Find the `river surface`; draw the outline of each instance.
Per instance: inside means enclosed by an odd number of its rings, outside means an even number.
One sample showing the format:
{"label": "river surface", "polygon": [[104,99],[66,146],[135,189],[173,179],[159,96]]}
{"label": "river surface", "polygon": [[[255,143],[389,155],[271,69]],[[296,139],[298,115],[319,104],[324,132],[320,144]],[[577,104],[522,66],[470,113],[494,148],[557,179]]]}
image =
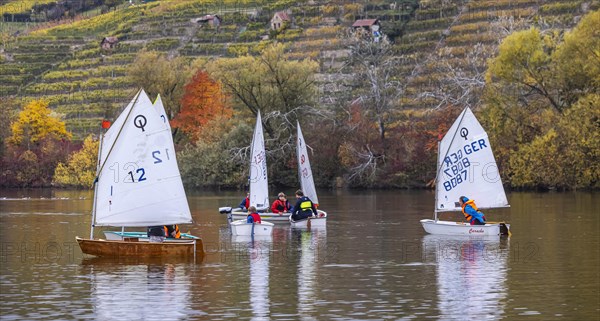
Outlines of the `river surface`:
{"label": "river surface", "polygon": [[[232,237],[225,217],[217,212],[219,206],[237,205],[243,196],[238,192],[187,192],[195,224],[182,227],[182,231],[202,236],[207,254],[202,263],[100,260],[84,256],[75,242],[75,235],[89,237],[92,201],[91,191],[45,190],[0,190],[0,320],[48,320],[71,319],[123,320],[384,320],[432,319],[437,320],[600,320],[600,192],[555,193],[512,193],[508,195],[512,208],[485,212],[489,220],[504,220],[512,224],[511,238],[478,239],[426,235],[418,220],[432,217],[434,193],[425,191],[319,191],[320,208],[330,213],[326,229],[298,230],[285,225],[275,227],[271,240],[252,240]],[[442,219],[460,219],[459,214],[444,213]]]}

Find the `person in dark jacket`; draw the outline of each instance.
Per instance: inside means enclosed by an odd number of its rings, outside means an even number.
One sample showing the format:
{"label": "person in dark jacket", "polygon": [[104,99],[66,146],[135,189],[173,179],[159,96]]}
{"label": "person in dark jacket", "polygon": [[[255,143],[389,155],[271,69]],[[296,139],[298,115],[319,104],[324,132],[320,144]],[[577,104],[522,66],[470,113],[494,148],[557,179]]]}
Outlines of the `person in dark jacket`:
{"label": "person in dark jacket", "polygon": [[477,207],[474,202],[474,201],[464,196],[459,197],[459,202],[462,208],[462,212],[465,217],[467,221],[469,221],[471,225],[485,225],[485,217],[483,213],[477,209]]}
{"label": "person in dark jacket", "polygon": [[302,190],[297,190],[296,193],[297,202],[293,208],[292,217],[293,220],[296,221],[309,218],[309,217],[318,216],[316,208],[314,204],[308,197],[304,196]]}
{"label": "person in dark jacket", "polygon": [[165,238],[165,230],[164,226],[152,226],[147,228],[147,235],[149,238],[149,242],[163,242]]}
{"label": "person in dark jacket", "polygon": [[242,211],[247,211],[250,205],[250,198],[249,200],[250,193],[247,193],[247,196],[243,199],[239,205]]}
{"label": "person in dark jacket", "polygon": [[291,208],[289,201],[287,201],[286,196],[282,191],[278,195],[278,199],[275,200],[272,205],[271,210],[274,213],[278,213],[281,215],[286,212],[290,212]]}

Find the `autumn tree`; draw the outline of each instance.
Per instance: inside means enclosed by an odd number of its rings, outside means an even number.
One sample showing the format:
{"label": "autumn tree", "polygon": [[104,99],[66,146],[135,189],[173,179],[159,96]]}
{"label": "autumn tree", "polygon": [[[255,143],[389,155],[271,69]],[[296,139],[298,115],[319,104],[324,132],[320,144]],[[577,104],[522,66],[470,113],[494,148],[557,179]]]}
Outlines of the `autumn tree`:
{"label": "autumn tree", "polygon": [[220,84],[211,78],[206,71],[198,70],[189,83],[185,85],[183,97],[181,101],[181,110],[175,117],[171,123],[173,127],[178,128],[195,143],[198,139],[202,131],[208,129],[207,124],[218,118],[227,119],[232,116],[232,110],[227,104],[226,98],[221,90]]}
{"label": "autumn tree", "polygon": [[[288,59],[285,53],[285,48],[283,44],[277,43],[266,48],[257,58],[249,55],[231,59],[220,59],[213,63],[208,69],[211,75],[223,84],[223,89],[232,96],[237,107],[249,110],[255,115],[261,111],[266,132],[272,139],[284,132],[289,137],[295,125],[296,115],[302,106],[306,108],[313,106],[315,93],[314,76],[318,68],[318,64],[309,59],[299,61]],[[278,125],[283,123],[283,129]]]}
{"label": "autumn tree", "polygon": [[487,85],[485,99],[487,107],[482,112],[482,120],[496,149],[499,164],[511,184],[518,187],[562,188],[598,187],[598,164],[600,148],[592,143],[597,141],[597,133],[600,129],[597,121],[598,117],[600,84],[598,73],[600,66],[599,54],[600,38],[597,27],[600,20],[600,12],[596,11],[586,15],[572,31],[562,34],[554,30],[541,31],[535,28],[516,32],[504,39],[495,58],[491,60],[486,78]]}
{"label": "autumn tree", "polygon": [[40,100],[34,100],[27,104],[11,125],[11,135],[7,141],[7,148],[3,160],[1,176],[3,185],[14,186],[45,186],[50,185],[56,164],[65,159],[69,146],[71,135],[66,129],[65,124],[52,114],[47,102]]}
{"label": "autumn tree", "polygon": [[188,62],[182,57],[169,58],[165,54],[153,51],[144,51],[138,53],[134,61],[128,69],[128,77],[137,85],[143,88],[150,97],[155,97],[160,94],[168,117],[170,121],[178,114],[181,108],[181,102],[184,92],[184,87],[191,75],[191,69]]}
{"label": "autumn tree", "polygon": [[45,139],[70,139],[72,135],[66,129],[64,122],[60,121],[57,117],[52,115],[52,111],[48,107],[48,102],[41,100],[34,100],[25,106],[24,110],[20,112],[16,121],[11,124],[12,134],[8,140],[8,143],[14,146],[25,146],[29,148],[33,145],[39,144]]}
{"label": "autumn tree", "polygon": [[59,162],[54,172],[53,181],[54,184],[60,186],[89,187],[92,185],[96,175],[96,168],[98,155],[99,141],[94,139],[91,135],[84,140],[82,148],[70,155],[66,163]]}

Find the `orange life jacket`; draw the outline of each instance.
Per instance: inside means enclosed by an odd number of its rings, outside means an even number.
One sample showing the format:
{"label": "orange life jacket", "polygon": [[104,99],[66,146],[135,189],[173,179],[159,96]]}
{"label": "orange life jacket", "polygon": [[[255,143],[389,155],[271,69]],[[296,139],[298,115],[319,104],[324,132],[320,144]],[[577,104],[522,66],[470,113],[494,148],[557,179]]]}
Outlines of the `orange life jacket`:
{"label": "orange life jacket", "polygon": [[173,235],[169,234],[169,230],[167,226],[164,226],[165,234],[166,237],[169,238],[181,238],[181,234],[178,225],[174,224],[176,225],[173,225],[175,230],[175,236],[171,236]]}
{"label": "orange life jacket", "polygon": [[471,215],[466,213],[465,210],[466,205],[470,205],[475,211],[479,212],[479,211],[473,200],[470,200],[462,204],[462,212],[468,222],[472,220],[472,216]]}

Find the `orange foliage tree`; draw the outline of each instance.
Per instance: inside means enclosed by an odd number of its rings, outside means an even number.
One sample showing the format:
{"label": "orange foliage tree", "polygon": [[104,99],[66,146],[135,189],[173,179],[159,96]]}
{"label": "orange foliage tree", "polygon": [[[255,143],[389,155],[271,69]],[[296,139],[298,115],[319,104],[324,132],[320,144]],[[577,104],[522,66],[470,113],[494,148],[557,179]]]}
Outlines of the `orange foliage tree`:
{"label": "orange foliage tree", "polygon": [[201,135],[203,131],[207,129],[207,124],[216,119],[227,119],[231,118],[233,111],[228,105],[226,97],[222,92],[220,84],[214,80],[204,70],[199,70],[185,86],[180,111],[171,123],[173,127],[178,128],[193,142],[196,142]]}

